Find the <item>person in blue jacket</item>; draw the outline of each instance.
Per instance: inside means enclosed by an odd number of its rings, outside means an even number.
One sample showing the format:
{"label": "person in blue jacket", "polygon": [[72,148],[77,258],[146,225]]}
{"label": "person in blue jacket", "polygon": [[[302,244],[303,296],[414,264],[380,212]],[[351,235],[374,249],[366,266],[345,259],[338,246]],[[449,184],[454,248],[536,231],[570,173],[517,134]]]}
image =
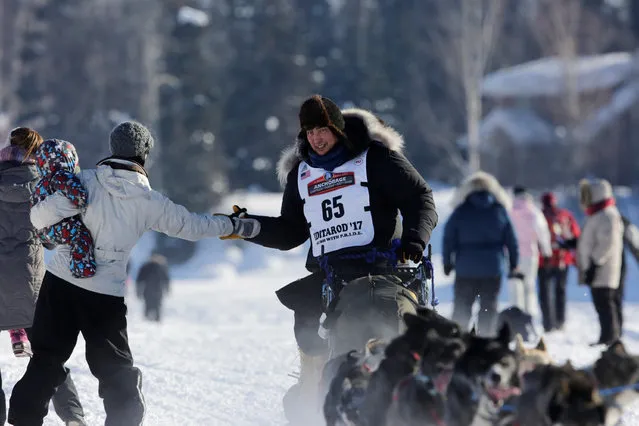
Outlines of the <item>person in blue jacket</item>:
{"label": "person in blue jacket", "polygon": [[451,271],[456,270],[454,289],[454,307],[452,319],[467,328],[471,316],[473,303],[479,296],[480,310],[478,316],[478,333],[484,335],[490,335],[495,332],[497,313],[497,298],[500,290],[505,258],[505,248],[508,252],[509,276],[519,275],[517,269],[519,258],[517,236],[508,214],[511,206],[511,200],[496,178],[486,172],[477,172],[466,179],[459,187],[453,200],[454,210],[445,227],[443,243],[443,261],[445,274],[449,275]]}

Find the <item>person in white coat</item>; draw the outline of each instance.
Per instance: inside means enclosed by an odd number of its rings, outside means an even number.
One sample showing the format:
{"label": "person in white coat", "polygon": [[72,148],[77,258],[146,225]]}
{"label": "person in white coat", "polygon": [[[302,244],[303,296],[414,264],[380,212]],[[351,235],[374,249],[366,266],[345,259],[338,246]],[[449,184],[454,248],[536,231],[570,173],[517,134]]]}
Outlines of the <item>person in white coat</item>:
{"label": "person in white coat", "polygon": [[523,279],[513,278],[509,279],[509,292],[511,304],[536,317],[539,311],[536,289],[538,267],[540,255],[547,258],[552,256],[551,238],[547,222],[541,210],[535,205],[532,197],[524,187],[516,186],[513,191],[514,198],[511,213],[511,219],[517,235],[520,256],[519,269],[523,275]]}
{"label": "person in white coat", "polygon": [[579,283],[587,285],[591,288],[592,299],[599,318],[601,332],[599,340],[594,344],[611,344],[620,337],[619,308],[616,300],[620,281],[623,250],[623,222],[615,203],[611,186],[608,181],[601,179],[594,179],[580,181],[580,204],[587,217],[582,233],[577,242],[577,264],[579,271]]}
{"label": "person in white coat", "polygon": [[77,175],[89,194],[87,208],[81,212],[65,197],[55,192],[31,209],[31,221],[36,229],[45,228],[63,219],[80,213],[95,242],[96,275],[89,278],[75,278],[68,267],[71,254],[69,245],[57,246],[44,277],[36,307],[31,339],[33,354],[24,375],[14,387],[10,402],[9,423],[15,425],[42,425],[52,395],[67,375],[63,365],[73,352],[79,332],[83,335],[86,345],[86,359],[92,374],[99,380],[99,396],[103,398],[106,414],[105,426],[141,426],[144,415],[144,401],[141,390],[141,371],[134,366],[127,334],[125,295],[126,267],[130,252],[145,231],[154,230],[175,237],[192,241],[207,237],[254,237],[261,227],[257,221],[226,216],[192,213],[150,187],[144,164],[154,142],[149,130],[137,122],[124,122],[113,129],[110,136],[110,149],[112,156],[98,163],[97,169],[84,170]]}

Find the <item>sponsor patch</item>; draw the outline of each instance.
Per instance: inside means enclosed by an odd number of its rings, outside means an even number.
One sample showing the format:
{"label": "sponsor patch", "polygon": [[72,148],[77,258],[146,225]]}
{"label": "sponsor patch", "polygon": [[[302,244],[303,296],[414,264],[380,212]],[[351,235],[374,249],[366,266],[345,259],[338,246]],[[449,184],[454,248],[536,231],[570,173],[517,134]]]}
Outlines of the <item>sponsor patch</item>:
{"label": "sponsor patch", "polygon": [[323,194],[355,184],[355,177],[353,172],[343,172],[341,173],[335,173],[330,175],[330,178],[327,179],[325,175],[308,183],[308,190],[309,196],[311,196]]}

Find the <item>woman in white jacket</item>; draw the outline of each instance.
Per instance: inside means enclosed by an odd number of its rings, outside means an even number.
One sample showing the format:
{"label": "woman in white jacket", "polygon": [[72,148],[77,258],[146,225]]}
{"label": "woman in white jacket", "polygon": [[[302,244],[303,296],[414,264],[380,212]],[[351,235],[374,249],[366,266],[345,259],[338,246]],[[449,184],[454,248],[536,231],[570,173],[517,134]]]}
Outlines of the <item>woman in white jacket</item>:
{"label": "woman in white jacket", "polygon": [[517,236],[520,256],[519,269],[524,276],[523,280],[514,278],[509,279],[509,292],[512,305],[516,306],[533,316],[538,314],[538,308],[536,288],[540,251],[543,257],[550,257],[552,253],[550,233],[546,219],[540,209],[535,206],[532,196],[521,186],[516,186],[513,191],[514,197],[511,217]]}
{"label": "woman in white jacket", "polygon": [[599,318],[601,332],[599,341],[594,344],[610,344],[620,337],[619,308],[617,301],[617,296],[620,280],[623,251],[623,224],[619,211],[615,205],[615,201],[610,183],[602,179],[580,181],[580,203],[586,214],[587,218],[582,233],[577,242],[577,264],[579,271],[579,283],[587,285],[591,288],[592,299]]}
{"label": "woman in white jacket", "polygon": [[127,338],[126,307],[124,300],[127,261],[131,250],[145,231],[153,230],[186,240],[225,236],[244,238],[254,237],[259,231],[259,223],[254,220],[192,213],[151,188],[143,165],[153,144],[151,133],[143,126],[134,122],[125,122],[115,127],[110,136],[110,149],[112,156],[98,163],[97,169],[81,171],[78,176],[89,194],[88,207],[81,213],[64,197],[56,193],[36,205],[31,212],[31,222],[38,229],[52,225],[64,218],[80,213],[95,242],[96,273],[92,278],[75,279],[69,270],[70,246],[58,246],[48,265],[37,302],[31,340],[33,356],[24,375],[14,387],[10,402],[9,423],[17,425],[40,425],[46,415],[49,401],[55,390],[65,379],[66,373],[63,366],[73,351],[80,331],[86,342],[86,359],[92,374],[99,380],[99,394],[104,400],[107,426],[141,425],[144,414],[144,404],[141,389],[141,373],[134,365]]}

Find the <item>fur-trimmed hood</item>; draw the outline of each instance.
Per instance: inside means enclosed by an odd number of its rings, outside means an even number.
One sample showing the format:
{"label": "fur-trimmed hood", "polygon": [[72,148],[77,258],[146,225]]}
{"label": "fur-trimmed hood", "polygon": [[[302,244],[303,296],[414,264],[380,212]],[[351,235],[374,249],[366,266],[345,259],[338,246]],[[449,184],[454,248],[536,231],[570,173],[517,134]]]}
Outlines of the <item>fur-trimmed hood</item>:
{"label": "fur-trimmed hood", "polygon": [[[377,141],[392,151],[402,152],[404,147],[404,141],[401,135],[397,131],[381,122],[375,115],[366,110],[354,108],[342,110],[345,121],[345,127],[344,131],[349,141],[353,146],[355,151],[354,156],[368,148],[373,141]],[[291,170],[297,166],[303,160],[307,160],[304,153],[308,150],[308,142],[302,138],[298,138],[293,145],[283,150],[277,165],[277,173],[279,181],[283,187],[286,183],[287,177]]]}
{"label": "fur-trimmed hood", "polygon": [[468,176],[460,185],[457,189],[455,194],[451,202],[452,207],[455,208],[462,204],[471,193],[482,191],[486,191],[490,193],[495,197],[496,201],[509,211],[512,209],[512,200],[508,194],[495,177],[488,173],[481,171]]}

